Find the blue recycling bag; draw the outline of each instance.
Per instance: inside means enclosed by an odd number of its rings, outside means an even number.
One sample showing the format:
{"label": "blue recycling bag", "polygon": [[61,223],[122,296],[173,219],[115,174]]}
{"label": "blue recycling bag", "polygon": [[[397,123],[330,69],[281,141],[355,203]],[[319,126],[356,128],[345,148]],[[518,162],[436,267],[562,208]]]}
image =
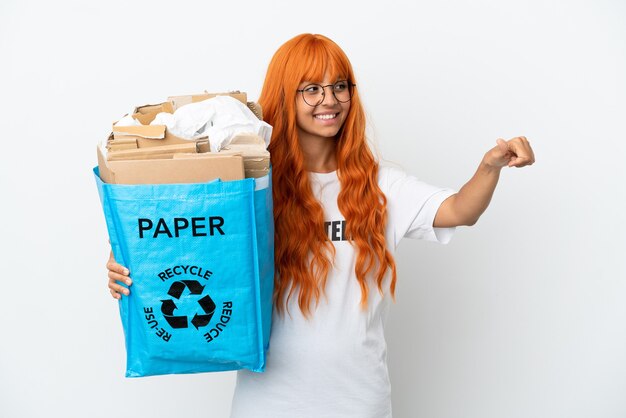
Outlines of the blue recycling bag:
{"label": "blue recycling bag", "polygon": [[130,295],[122,297],[119,304],[127,351],[126,377],[233,370],[244,368],[259,372],[264,370],[270,334],[274,277],[274,232],[272,206],[271,173],[261,178],[191,184],[128,185],[109,184],[102,182],[97,166],[94,172],[114,256],[117,262],[129,268],[133,282]]}

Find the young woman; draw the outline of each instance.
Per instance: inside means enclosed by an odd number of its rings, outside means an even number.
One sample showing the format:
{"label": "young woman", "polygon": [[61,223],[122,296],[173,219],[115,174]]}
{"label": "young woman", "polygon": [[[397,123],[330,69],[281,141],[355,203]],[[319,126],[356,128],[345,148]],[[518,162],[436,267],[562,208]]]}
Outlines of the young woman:
{"label": "young woman", "polygon": [[[239,371],[232,409],[232,418],[328,417],[391,418],[390,384],[388,376],[383,325],[395,289],[396,273],[393,252],[402,237],[448,242],[455,226],[474,224],[488,206],[503,166],[520,167],[534,163],[533,151],[525,137],[497,141],[497,145],[486,153],[473,177],[457,192],[428,185],[396,169],[380,167],[367,145],[365,135],[366,122],[351,64],[342,50],[332,40],[320,35],[304,34],[291,39],[278,49],[269,66],[260,99],[265,120],[274,127],[270,149],[273,168],[276,270],[272,332],[265,373]],[[116,299],[129,292],[116,282],[131,283],[128,270],[110,258],[108,265],[110,292]]]}

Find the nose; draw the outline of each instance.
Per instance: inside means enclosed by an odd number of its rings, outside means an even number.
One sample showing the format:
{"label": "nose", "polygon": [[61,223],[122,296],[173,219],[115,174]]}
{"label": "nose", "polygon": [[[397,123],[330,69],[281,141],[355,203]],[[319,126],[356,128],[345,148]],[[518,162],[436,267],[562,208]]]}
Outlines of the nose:
{"label": "nose", "polygon": [[332,85],[328,85],[323,87],[324,91],[323,101],[319,104],[322,105],[334,105],[339,102],[338,101],[335,97],[333,89],[335,87]]}

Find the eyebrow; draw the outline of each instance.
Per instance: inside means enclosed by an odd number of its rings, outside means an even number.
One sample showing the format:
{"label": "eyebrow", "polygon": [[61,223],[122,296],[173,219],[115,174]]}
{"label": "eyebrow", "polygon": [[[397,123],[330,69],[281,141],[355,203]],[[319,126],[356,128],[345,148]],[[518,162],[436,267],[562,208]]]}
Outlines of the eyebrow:
{"label": "eyebrow", "polygon": [[[314,84],[317,85],[325,85],[323,81],[316,82],[314,81],[303,81],[298,85],[304,87],[306,87],[305,86]],[[341,81],[348,81],[348,78],[346,77],[338,77],[335,81],[330,83],[330,84],[334,84]]]}

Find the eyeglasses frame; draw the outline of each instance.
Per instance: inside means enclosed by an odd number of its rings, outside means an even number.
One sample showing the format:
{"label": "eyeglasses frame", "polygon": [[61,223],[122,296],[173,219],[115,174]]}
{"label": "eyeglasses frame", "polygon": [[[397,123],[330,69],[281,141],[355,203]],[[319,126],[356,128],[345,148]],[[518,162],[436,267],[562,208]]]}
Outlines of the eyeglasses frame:
{"label": "eyeglasses frame", "polygon": [[[324,85],[314,83],[308,84],[302,89],[295,90],[302,94],[303,100],[308,106],[314,107],[320,105],[325,99],[325,89],[328,87],[334,87],[338,83],[343,82],[347,82],[349,90],[357,86],[349,80],[340,80],[332,84]],[[322,88],[322,98],[317,104],[313,105],[309,104],[304,97],[304,93],[305,89],[313,85],[318,86]],[[335,100],[340,103],[345,103],[349,102],[352,98],[353,92],[354,91],[350,90],[350,96],[348,100],[341,102],[336,96],[334,88],[331,91]]]}

